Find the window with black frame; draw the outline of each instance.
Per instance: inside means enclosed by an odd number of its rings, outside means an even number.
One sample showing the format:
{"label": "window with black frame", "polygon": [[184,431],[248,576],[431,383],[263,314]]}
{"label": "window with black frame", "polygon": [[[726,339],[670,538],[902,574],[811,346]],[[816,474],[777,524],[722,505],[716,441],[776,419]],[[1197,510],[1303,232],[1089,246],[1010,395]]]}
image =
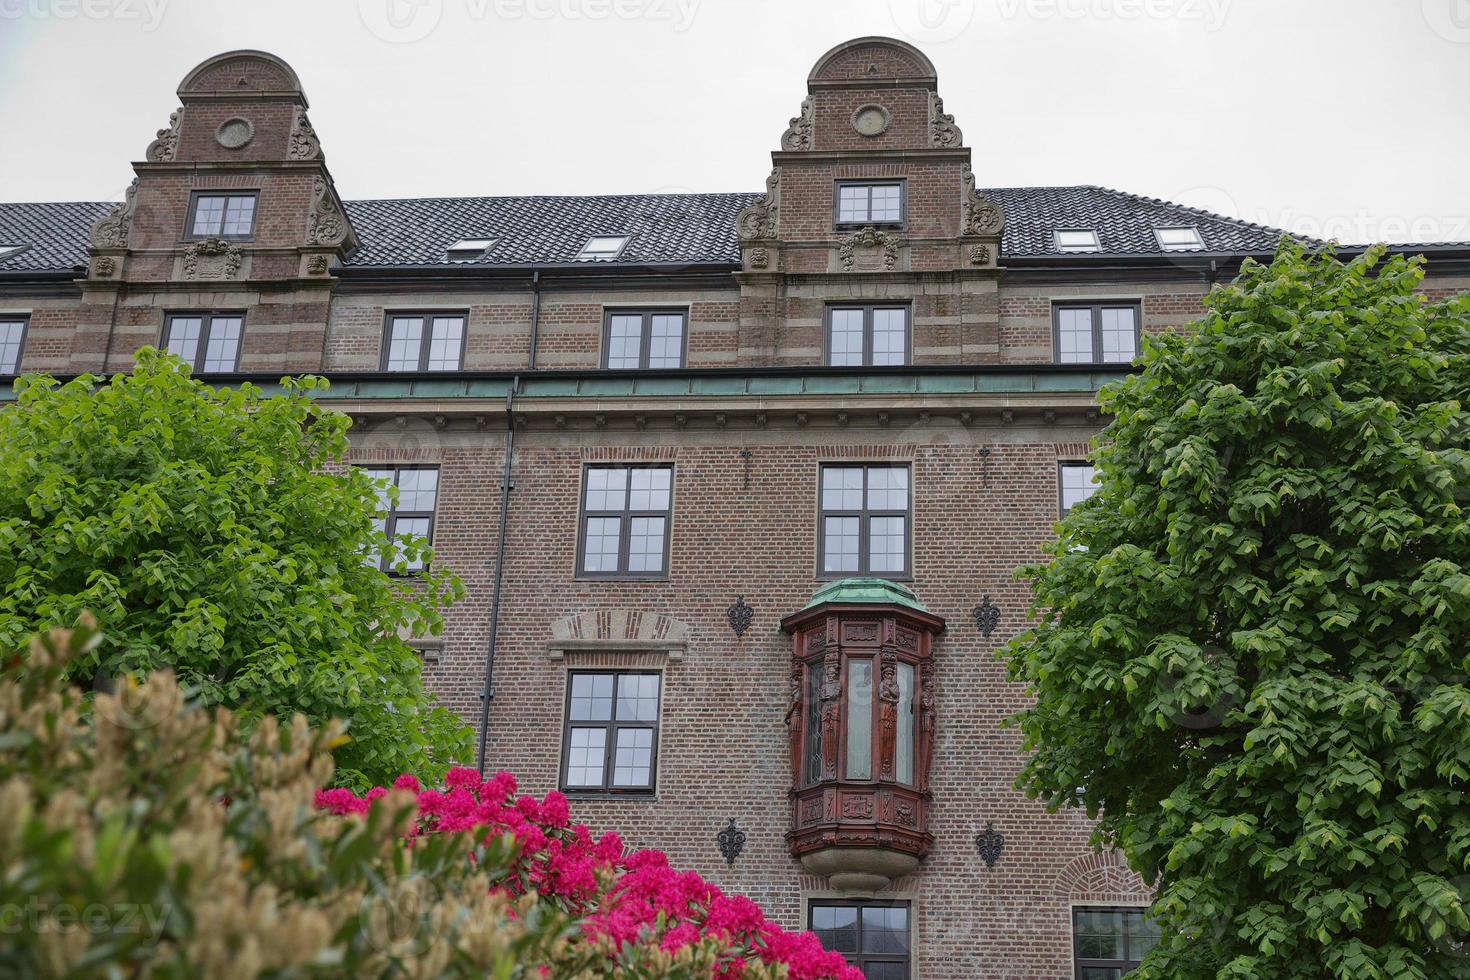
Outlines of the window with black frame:
{"label": "window with black frame", "polygon": [[652,793],[655,781],[661,674],[654,671],[575,671],[569,672],[562,767],[562,788],[574,792]]}
{"label": "window with black frame", "polygon": [[229,373],[237,371],[243,330],[243,313],[177,313],[166,316],[163,342],[165,350],[186,360],[195,373]]}
{"label": "window with black frame", "polygon": [[582,515],[578,545],[578,575],[585,578],[638,578],[663,577],[668,571],[672,501],[673,466],[666,464],[641,464],[633,465],[588,465],[583,472]]}
{"label": "window with black frame", "polygon": [[867,225],[898,226],[904,223],[905,198],[903,181],[842,181],[835,186],[834,223],[837,228],[849,228]]}
{"label": "window with black frame", "polygon": [[910,467],[905,464],[824,464],[820,470],[819,574],[826,577],[860,574],[891,577],[907,576],[909,569]]}
{"label": "window with black frame", "polygon": [[445,313],[396,313],[388,315],[383,346],[382,369],[386,371],[454,371],[462,368],[466,338],[466,317],[463,312]]}
{"label": "window with black frame", "polygon": [[1146,909],[1122,907],[1079,907],[1073,909],[1073,931],[1076,980],[1119,980],[1138,967],[1142,960],[1157,943],[1160,935],[1158,925],[1149,918]]}
{"label": "window with black frame", "polygon": [[603,351],[603,367],[614,369],[639,369],[678,368],[683,366],[685,354],[686,316],[683,310],[610,310],[606,315]]}
{"label": "window with black frame", "polygon": [[903,365],[910,361],[909,306],[898,304],[842,304],[829,306],[827,310],[826,363],[833,366]]}
{"label": "window with black frame", "polygon": [[[387,484],[379,490],[380,512],[375,525],[392,541],[404,536],[413,535],[432,543],[440,471],[434,466],[364,466],[370,476]],[[386,572],[419,571],[425,566],[421,560],[406,561],[401,558],[391,564],[387,554],[370,556]],[[398,488],[398,500],[394,503],[386,486]]]}
{"label": "window with black frame", "polygon": [[1053,309],[1054,360],[1058,363],[1130,363],[1137,357],[1139,349],[1140,309],[1138,303],[1056,304]]}
{"label": "window with black frame", "polygon": [[187,237],[192,239],[213,238],[244,241],[252,239],[257,205],[257,194],[253,192],[235,193],[196,193],[191,200]]}
{"label": "window with black frame", "polygon": [[29,318],[15,316],[0,316],[0,375],[14,374],[18,372]]}
{"label": "window with black frame", "polygon": [[809,927],[825,949],[842,954],[850,964],[860,969],[868,980],[908,980],[912,973],[910,907],[908,902],[814,900],[809,903]]}

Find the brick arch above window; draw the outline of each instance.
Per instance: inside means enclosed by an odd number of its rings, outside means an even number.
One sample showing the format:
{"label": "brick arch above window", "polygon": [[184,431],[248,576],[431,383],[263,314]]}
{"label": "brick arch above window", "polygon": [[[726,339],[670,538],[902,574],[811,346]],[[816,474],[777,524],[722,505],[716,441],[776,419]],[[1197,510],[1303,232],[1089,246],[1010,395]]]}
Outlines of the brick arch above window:
{"label": "brick arch above window", "polygon": [[559,618],[551,623],[551,635],[546,645],[549,657],[555,660],[564,659],[568,654],[587,652],[627,652],[664,654],[669,662],[681,662],[687,649],[690,630],[688,625],[665,614],[649,610],[615,608],[587,611]]}
{"label": "brick arch above window", "polygon": [[1149,905],[1153,899],[1152,893],[1139,876],[1127,866],[1125,859],[1117,851],[1084,854],[1065,865],[1054,880],[1054,892],[1058,897],[1074,903],[1136,905]]}

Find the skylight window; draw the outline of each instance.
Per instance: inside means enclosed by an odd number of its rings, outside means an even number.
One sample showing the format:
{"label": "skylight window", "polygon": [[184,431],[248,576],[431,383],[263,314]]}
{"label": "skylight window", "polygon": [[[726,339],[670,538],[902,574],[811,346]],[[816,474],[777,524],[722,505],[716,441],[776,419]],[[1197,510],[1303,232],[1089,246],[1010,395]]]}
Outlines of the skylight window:
{"label": "skylight window", "polygon": [[578,256],[578,260],[607,261],[615,259],[621,252],[628,241],[630,236],[594,236],[589,238]]}
{"label": "skylight window", "polygon": [[482,239],[461,239],[449,246],[446,252],[449,261],[456,262],[474,261],[484,256],[487,251],[496,244],[497,239],[489,238]]}
{"label": "skylight window", "polygon": [[1099,239],[1095,230],[1089,229],[1074,229],[1070,230],[1058,230],[1054,232],[1057,250],[1064,253],[1094,253],[1100,251]]}
{"label": "skylight window", "polygon": [[1161,228],[1154,229],[1161,251],[1181,251],[1198,250],[1204,247],[1201,236],[1197,228],[1193,226],[1185,227]]}
{"label": "skylight window", "polygon": [[27,246],[23,244],[6,244],[0,243],[0,260],[6,259],[24,250]]}

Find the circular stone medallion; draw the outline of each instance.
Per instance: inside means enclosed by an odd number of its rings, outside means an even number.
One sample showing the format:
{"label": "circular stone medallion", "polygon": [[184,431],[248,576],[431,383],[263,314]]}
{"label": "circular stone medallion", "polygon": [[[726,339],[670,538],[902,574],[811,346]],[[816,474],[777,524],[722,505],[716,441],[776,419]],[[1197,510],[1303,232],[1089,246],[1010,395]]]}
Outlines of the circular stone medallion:
{"label": "circular stone medallion", "polygon": [[875,104],[867,104],[856,109],[852,115],[851,122],[855,131],[866,137],[875,137],[886,131],[890,124],[891,114],[885,107]]}
{"label": "circular stone medallion", "polygon": [[228,149],[237,149],[247,144],[253,136],[253,125],[249,120],[239,117],[234,117],[221,123],[216,132],[216,138],[218,143]]}

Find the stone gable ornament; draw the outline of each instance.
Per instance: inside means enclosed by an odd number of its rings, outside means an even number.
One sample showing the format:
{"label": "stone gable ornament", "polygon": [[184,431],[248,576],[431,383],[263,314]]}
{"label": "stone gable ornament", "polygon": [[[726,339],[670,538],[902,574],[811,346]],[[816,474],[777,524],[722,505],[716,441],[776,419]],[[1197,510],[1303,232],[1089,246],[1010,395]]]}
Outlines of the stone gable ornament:
{"label": "stone gable ornament", "polygon": [[97,277],[102,278],[111,277],[116,269],[116,262],[112,257],[104,256],[96,259],[94,263],[94,272]]}
{"label": "stone gable ornament", "polygon": [[182,107],[169,114],[169,126],[157,131],[155,140],[150,144],[145,153],[145,159],[151,162],[170,162],[174,160],[176,155],[182,111]]}
{"label": "stone gable ornament", "polygon": [[308,222],[307,244],[316,245],[337,245],[342,243],[347,235],[347,225],[341,212],[338,208],[330,188],[325,179],[316,176],[313,182],[313,203]]}
{"label": "stone gable ornament", "polygon": [[93,225],[90,235],[91,245],[96,248],[127,248],[131,219],[136,210],[136,194],[139,184],[139,179],[135,177],[126,191],[124,201]]}
{"label": "stone gable ornament", "polygon": [[1004,226],[1004,215],[1001,209],[976,189],[974,173],[967,164],[963,171],[964,205],[962,224],[962,233],[966,235],[991,236],[1000,236]]}
{"label": "stone gable ornament", "polygon": [[988,263],[990,259],[990,250],[988,246],[984,244],[978,243],[971,246],[968,253],[970,263],[974,265],[984,265]]}
{"label": "stone gable ornament", "polygon": [[777,223],[780,168],[774,168],[766,181],[766,191],[762,198],[743,209],[736,218],[736,228],[739,239],[743,241],[776,239],[777,235]]}
{"label": "stone gable ornament", "polygon": [[320,144],[313,128],[308,119],[304,110],[298,109],[295,115],[288,148],[288,160],[307,160],[318,159],[321,155]]}
{"label": "stone gable ornament", "polygon": [[963,136],[952,115],[944,112],[942,99],[935,92],[929,92],[929,146],[934,147],[957,147],[963,144]]}
{"label": "stone gable ornament", "polygon": [[186,248],[183,264],[184,278],[192,280],[234,279],[238,272],[243,258],[239,246],[218,238],[208,238],[192,244]]}
{"label": "stone gable ornament", "polygon": [[749,259],[751,267],[757,269],[764,269],[768,267],[769,263],[769,257],[768,250],[763,247],[756,247],[749,250]]}
{"label": "stone gable ornament", "polygon": [[860,135],[871,138],[881,135],[889,128],[891,121],[891,112],[885,107],[878,104],[868,104],[858,107],[853,113],[850,121],[853,129]]}
{"label": "stone gable ornament", "polygon": [[810,96],[802,101],[798,116],[790,118],[787,130],[783,134],[780,145],[784,150],[799,151],[812,149],[813,137],[813,108],[812,101]]}
{"label": "stone gable ornament", "polygon": [[895,268],[898,255],[899,244],[898,240],[870,225],[865,227],[844,239],[839,246],[839,258],[844,271],[853,271],[855,266],[859,249],[869,253],[880,249],[883,270],[891,270]]}
{"label": "stone gable ornament", "polygon": [[251,121],[242,117],[233,117],[222,122],[217,129],[215,135],[216,141],[226,149],[240,149],[249,143],[253,137],[254,127]]}

